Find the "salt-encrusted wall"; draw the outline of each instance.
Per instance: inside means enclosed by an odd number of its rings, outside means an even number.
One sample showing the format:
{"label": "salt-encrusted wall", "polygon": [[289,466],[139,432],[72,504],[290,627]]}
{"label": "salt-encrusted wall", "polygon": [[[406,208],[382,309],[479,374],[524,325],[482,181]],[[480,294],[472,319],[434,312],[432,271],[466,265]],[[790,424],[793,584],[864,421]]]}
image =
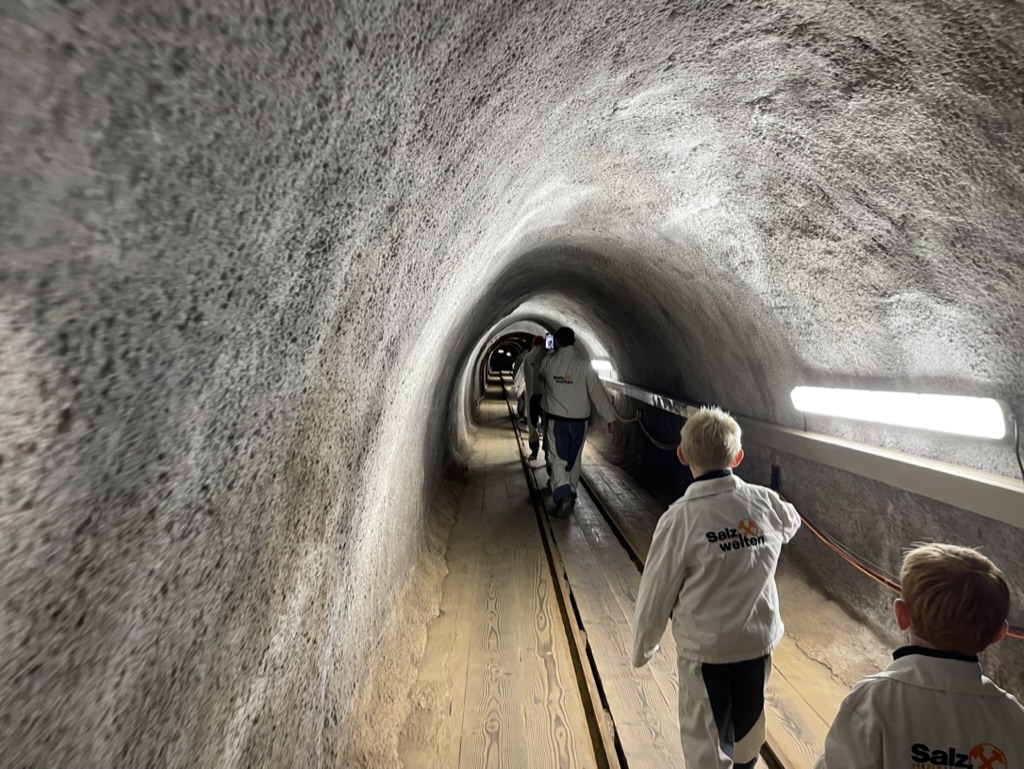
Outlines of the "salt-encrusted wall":
{"label": "salt-encrusted wall", "polygon": [[[788,387],[802,378],[880,381],[992,394],[1022,406],[1024,360],[1021,157],[1023,12],[1016,3],[695,2],[327,2],[65,0],[43,3],[0,4],[0,553],[0,765],[387,765],[401,711],[400,676],[375,675],[386,644],[407,640],[404,666],[416,657],[416,613],[395,597],[438,578],[440,469],[466,436],[460,376],[480,337],[528,298],[544,293],[544,317],[561,322],[565,296],[634,381],[786,423]],[[1008,473],[1014,466],[1002,450],[928,445],[914,447]],[[826,487],[855,496],[862,488],[845,480]]]}

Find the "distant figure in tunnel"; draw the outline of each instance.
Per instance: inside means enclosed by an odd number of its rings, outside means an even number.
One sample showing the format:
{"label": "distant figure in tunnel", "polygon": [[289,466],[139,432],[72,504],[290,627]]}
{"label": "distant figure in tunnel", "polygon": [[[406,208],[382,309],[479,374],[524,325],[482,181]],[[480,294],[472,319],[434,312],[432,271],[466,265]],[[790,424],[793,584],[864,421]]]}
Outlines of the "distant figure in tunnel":
{"label": "distant figure in tunnel", "polygon": [[844,700],[826,738],[823,755],[815,769],[868,769],[916,766],[961,766],[979,769],[1008,769],[1024,766],[1024,706],[982,674],[977,654],[1007,635],[1010,592],[1006,577],[989,559],[970,548],[934,543],[915,548],[905,555],[901,572],[902,596],[893,606],[899,629],[908,631],[910,644],[893,653],[894,661],[884,671],[861,680]]}
{"label": "distant figure in tunnel", "polygon": [[540,443],[540,433],[538,428],[543,422],[543,410],[541,404],[544,391],[544,385],[540,366],[547,351],[544,345],[544,336],[533,336],[532,347],[523,360],[523,365],[527,403],[527,419],[529,426],[529,444],[531,451],[530,460],[537,459]]}
{"label": "distant figure in tunnel", "polygon": [[530,351],[527,349],[523,349],[515,357],[512,368],[513,386],[516,390],[518,394],[517,401],[517,414],[521,423],[526,423],[526,415],[527,399],[525,383],[525,373],[523,370],[523,365],[525,358]]}
{"label": "distant figure in tunnel", "polygon": [[718,408],[704,408],[688,419],[681,432],[678,460],[691,470],[695,480],[658,521],[640,583],[635,610],[632,663],[640,668],[655,655],[670,617],[676,646],[679,684],[679,720],[685,766],[703,769],[753,768],[765,738],[764,693],[771,667],[771,654],[784,635],[774,574],[782,545],[792,539],[802,523],[796,509],[770,489],[745,483],[731,472],[742,460],[741,429],[733,418]]}
{"label": "distant figure in tunnel", "polygon": [[617,417],[614,407],[590,362],[575,346],[575,334],[571,328],[561,327],[554,334],[555,351],[542,359],[540,374],[544,389],[541,406],[547,419],[546,448],[556,516],[564,517],[570,513],[575,504],[582,460],[582,453],[592,409],[596,409],[600,416],[608,423],[609,431],[613,430]]}

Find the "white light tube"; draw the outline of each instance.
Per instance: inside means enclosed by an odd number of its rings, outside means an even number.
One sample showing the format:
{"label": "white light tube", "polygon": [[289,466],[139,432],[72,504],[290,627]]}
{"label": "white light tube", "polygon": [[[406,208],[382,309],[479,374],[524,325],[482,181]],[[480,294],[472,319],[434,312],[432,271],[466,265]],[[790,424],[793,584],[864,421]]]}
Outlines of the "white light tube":
{"label": "white light tube", "polygon": [[591,364],[600,379],[608,381],[613,381],[617,380],[618,376],[611,360],[599,359],[592,360]]}
{"label": "white light tube", "polygon": [[804,412],[991,439],[1002,439],[1006,431],[1006,422],[1002,406],[995,399],[976,397],[812,387],[799,386],[793,389],[791,396],[794,407]]}

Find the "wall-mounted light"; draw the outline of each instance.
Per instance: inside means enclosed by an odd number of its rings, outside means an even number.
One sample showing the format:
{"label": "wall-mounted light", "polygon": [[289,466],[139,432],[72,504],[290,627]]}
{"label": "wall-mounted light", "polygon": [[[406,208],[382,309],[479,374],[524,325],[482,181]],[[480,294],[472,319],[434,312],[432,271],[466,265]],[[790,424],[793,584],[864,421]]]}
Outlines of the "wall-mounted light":
{"label": "wall-mounted light", "polygon": [[615,370],[611,361],[606,359],[594,359],[591,363],[593,369],[598,373],[599,377],[609,379],[615,379]]}
{"label": "wall-mounted light", "polygon": [[794,407],[803,412],[992,439],[1002,439],[1006,432],[1006,419],[1003,407],[996,399],[976,397],[799,386],[793,389],[791,396]]}

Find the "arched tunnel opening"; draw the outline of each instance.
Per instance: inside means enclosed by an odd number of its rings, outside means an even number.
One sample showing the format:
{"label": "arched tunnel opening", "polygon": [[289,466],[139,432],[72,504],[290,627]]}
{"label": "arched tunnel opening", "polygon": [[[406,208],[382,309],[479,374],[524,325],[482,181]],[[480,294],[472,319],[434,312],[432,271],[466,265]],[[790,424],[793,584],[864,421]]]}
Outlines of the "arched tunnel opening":
{"label": "arched tunnel opening", "polygon": [[[0,765],[411,766],[412,720],[438,697],[423,681],[435,648],[461,649],[457,625],[444,643],[446,584],[469,568],[450,554],[469,541],[459,528],[503,493],[519,506],[538,496],[514,449],[527,439],[503,410],[513,363],[536,337],[569,325],[584,356],[610,365],[599,373],[624,423],[611,433],[595,418],[585,456],[623,499],[642,499],[654,519],[692,483],[674,451],[688,406],[717,404],[744,426],[744,480],[779,489],[833,544],[803,529],[783,550],[779,579],[810,588],[793,616],[791,638],[843,689],[900,641],[889,591],[837,556],[836,545],[894,576],[906,549],[924,540],[978,547],[1004,570],[1011,588],[1011,623],[1024,624],[1024,484],[1012,427],[1003,439],[981,439],[797,411],[790,394],[799,386],[991,397],[1017,418],[1024,414],[1024,168],[1024,13],[1016,3],[894,4],[771,2],[358,3],[149,5],[69,1],[49,7],[10,4],[0,11],[0,179],[6,214],[0,218]],[[984,672],[1017,697],[1024,693],[1024,642],[1011,637],[981,655]],[[476,552],[522,540],[532,509],[494,529],[480,522]],[[486,450],[518,478],[485,475]],[[841,639],[833,628],[848,620],[859,634]]]}
{"label": "arched tunnel opening", "polygon": [[491,373],[512,372],[517,356],[529,349],[531,339],[525,338],[519,334],[507,334],[499,338],[488,350],[486,354],[487,368]]}

